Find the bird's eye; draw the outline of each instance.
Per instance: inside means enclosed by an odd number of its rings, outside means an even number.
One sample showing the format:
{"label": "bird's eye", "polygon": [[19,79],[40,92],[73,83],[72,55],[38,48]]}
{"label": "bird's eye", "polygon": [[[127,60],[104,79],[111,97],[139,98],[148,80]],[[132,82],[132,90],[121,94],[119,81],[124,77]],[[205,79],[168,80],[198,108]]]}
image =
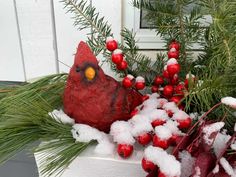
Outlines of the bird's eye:
{"label": "bird's eye", "polygon": [[76,67],[76,72],[80,72],[80,68],[78,67]]}

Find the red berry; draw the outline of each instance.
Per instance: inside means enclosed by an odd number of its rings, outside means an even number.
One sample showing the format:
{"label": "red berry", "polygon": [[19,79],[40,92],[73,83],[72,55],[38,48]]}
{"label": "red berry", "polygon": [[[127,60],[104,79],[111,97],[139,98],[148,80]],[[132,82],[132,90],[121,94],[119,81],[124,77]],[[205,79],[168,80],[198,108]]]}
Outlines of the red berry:
{"label": "red berry", "polygon": [[155,170],[156,167],[157,169],[157,167],[153,162],[149,161],[144,158],[142,160],[142,166],[143,170],[149,173]]}
{"label": "red berry", "polygon": [[154,93],[158,92],[159,88],[158,86],[153,85],[151,88],[152,93]]}
{"label": "red berry", "polygon": [[169,142],[170,142],[171,145],[176,145],[176,140],[178,136],[179,135],[172,134],[172,135]]}
{"label": "red berry", "polygon": [[174,91],[174,87],[171,85],[166,85],[163,90],[163,92],[164,96],[169,97],[171,97],[173,95]]}
{"label": "red berry", "polygon": [[146,145],[150,143],[152,139],[152,138],[151,134],[147,133],[142,133],[144,134],[139,135],[137,138],[138,143],[145,146]]}
{"label": "red berry", "polygon": [[167,113],[169,117],[172,117],[174,113],[170,110],[166,110],[166,114]]}
{"label": "red berry", "polygon": [[160,171],[158,173],[158,177],[169,177],[167,176],[163,173]]}
{"label": "red berry", "polygon": [[129,78],[125,77],[122,82],[122,85],[126,88],[128,88],[132,87],[132,82]]}
{"label": "red berry", "polygon": [[118,48],[118,44],[117,41],[112,38],[108,38],[106,42],[106,47],[109,51],[113,51]]}
{"label": "red berry", "polygon": [[124,60],[119,64],[117,64],[117,69],[120,70],[126,70],[128,66],[127,62]]}
{"label": "red berry", "polygon": [[121,51],[119,49],[115,50],[112,54],[112,62],[116,64],[121,64],[124,58],[123,53],[122,55],[122,51]]}
{"label": "red berry", "polygon": [[137,90],[141,90],[145,88],[145,83],[143,82],[137,82],[135,83],[135,87]]}
{"label": "red berry", "polygon": [[174,48],[175,48],[178,52],[180,48],[180,44],[176,41],[174,41],[170,43],[169,48],[169,49]]}
{"label": "red berry", "polygon": [[178,76],[176,73],[173,77],[173,78],[170,79],[170,84],[173,85],[177,85],[179,81]]}
{"label": "red berry", "polygon": [[188,88],[188,79],[185,79],[184,83],[186,88]]}
{"label": "red berry", "polygon": [[163,72],[163,77],[167,79],[170,77],[168,72],[169,71],[165,70]]}
{"label": "red berry", "polygon": [[118,144],[117,151],[120,156],[124,158],[126,158],[130,156],[132,154],[133,150],[133,146],[132,145],[124,144]]}
{"label": "red berry", "polygon": [[169,51],[168,53],[168,57],[169,59],[172,58],[178,59],[179,57],[179,52],[177,51]]}
{"label": "red berry", "polygon": [[164,82],[164,78],[161,76],[156,76],[156,78],[154,80],[154,84],[158,86],[158,85],[162,85]]}
{"label": "red berry", "polygon": [[178,106],[180,110],[184,110],[185,108],[186,107],[182,104],[178,105]]}
{"label": "red berry", "polygon": [[173,77],[174,75],[180,72],[180,66],[177,62],[176,64],[171,64],[167,66],[167,70],[169,74],[169,76]]}
{"label": "red berry", "polygon": [[178,84],[175,88],[175,93],[179,95],[184,95],[184,92],[185,88],[184,84],[180,83],[182,84]]}
{"label": "red berry", "polygon": [[135,116],[139,111],[137,110],[139,109],[134,109],[130,114],[131,117]]}
{"label": "red berry", "polygon": [[[191,83],[194,83],[195,79],[195,76],[191,74],[192,75],[189,74],[188,73],[184,82],[186,88],[188,88],[189,84],[189,79]],[[191,75],[191,80],[190,78]]]}
{"label": "red berry", "polygon": [[188,119],[181,120],[177,120],[178,124],[179,123],[178,127],[182,129],[185,128],[189,128],[190,127],[192,122],[191,118],[186,118]]}
{"label": "red berry", "polygon": [[160,139],[157,135],[154,135],[153,140],[153,146],[158,147],[165,149],[167,149],[169,146],[169,141],[168,140],[164,140]]}
{"label": "red berry", "polygon": [[149,96],[147,95],[143,95],[142,98],[142,102],[143,102],[148,99],[149,99]]}
{"label": "red berry", "polygon": [[169,99],[171,100],[169,101],[174,102],[178,105],[178,104],[182,99],[182,97],[178,96],[174,96]]}
{"label": "red berry", "polygon": [[157,119],[157,120],[152,121],[152,123],[151,123],[153,127],[159,126],[164,124],[165,123],[167,122],[164,120]]}

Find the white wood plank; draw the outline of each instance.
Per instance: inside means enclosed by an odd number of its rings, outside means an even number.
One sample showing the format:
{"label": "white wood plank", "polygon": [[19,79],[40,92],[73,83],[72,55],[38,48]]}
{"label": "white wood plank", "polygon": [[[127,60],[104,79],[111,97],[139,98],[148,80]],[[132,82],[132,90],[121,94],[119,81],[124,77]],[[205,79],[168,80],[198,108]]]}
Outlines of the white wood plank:
{"label": "white wood plank", "polygon": [[24,54],[26,73],[27,79],[30,79],[50,74],[56,73],[55,55],[53,45],[52,23],[51,12],[51,4],[49,0],[16,0],[17,9],[18,13],[22,44]]}
{"label": "white wood plank", "polygon": [[[122,1],[118,0],[92,0],[92,4],[100,14],[100,17],[105,17],[104,20],[109,22],[107,23],[110,24],[112,29],[112,33],[114,34],[114,38],[119,41],[121,41],[121,37],[120,34],[122,27]],[[104,63],[102,66],[102,68],[106,74],[111,76],[117,79],[119,79],[117,75],[111,70],[109,65],[108,63]],[[101,60],[104,60],[104,58],[100,55],[97,57]]]}
{"label": "white wood plank", "polygon": [[13,0],[0,0],[0,22],[1,26],[0,31],[0,80],[24,81],[25,81],[21,55],[20,50],[19,39],[17,29],[16,15],[15,13]]}
{"label": "white wood plank", "polygon": [[89,30],[78,31],[76,27],[73,25],[74,21],[72,18],[74,14],[68,13],[66,15],[66,9],[64,9],[64,7],[62,3],[57,0],[54,0],[54,10],[55,14],[56,30],[57,37],[58,57],[59,61],[60,61],[66,64],[67,66],[61,63],[59,63],[60,72],[68,72],[70,68],[68,67],[73,65],[74,59],[74,55],[76,51],[78,44],[81,40],[86,41],[87,37],[86,34],[91,31]]}
{"label": "white wood plank", "polygon": [[100,15],[105,17],[105,21],[106,19],[110,25],[111,24],[113,34],[116,39],[119,40],[121,39],[120,34],[120,33],[122,26],[122,1],[120,0],[92,0],[92,4],[97,10],[100,14]]}

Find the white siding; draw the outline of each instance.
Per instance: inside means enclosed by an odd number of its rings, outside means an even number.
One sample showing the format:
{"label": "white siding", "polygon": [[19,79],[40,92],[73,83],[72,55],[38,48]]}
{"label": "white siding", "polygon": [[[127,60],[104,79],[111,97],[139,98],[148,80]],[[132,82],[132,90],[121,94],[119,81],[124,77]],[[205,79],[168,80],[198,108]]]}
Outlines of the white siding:
{"label": "white siding", "polygon": [[[82,40],[86,40],[86,35],[90,30],[90,29],[79,31],[73,25],[73,19],[70,18],[74,15],[68,13],[67,15],[65,9],[63,9],[63,4],[56,0],[8,0],[10,1],[0,0],[0,21],[1,25],[0,32],[0,80],[5,80],[24,81],[54,73],[61,72],[68,72],[70,67],[73,63],[74,58],[73,54],[75,53],[78,43]],[[120,40],[120,32],[122,24],[121,15],[121,9],[122,1],[112,0],[91,0],[87,2],[91,2],[97,9],[98,12],[111,24],[114,35],[116,39]],[[103,67],[105,71],[112,75],[108,67],[105,64]],[[103,57],[99,56],[100,60]]]}
{"label": "white siding", "polygon": [[82,40],[86,40],[86,34],[91,30],[88,30],[78,31],[74,25],[73,24],[73,14],[69,13],[65,14],[66,10],[63,8],[63,4],[58,1],[54,1],[55,22],[57,40],[58,54],[58,60],[66,64],[66,65],[63,64],[59,62],[60,73],[61,72],[68,72],[70,68],[67,66],[72,66],[72,65],[74,61],[74,54],[75,54],[78,43]]}
{"label": "white siding", "polygon": [[18,34],[16,17],[13,0],[0,0],[0,80],[25,81],[24,74],[24,72],[21,55]]}
{"label": "white siding", "polygon": [[17,13],[18,13],[21,36],[22,46],[24,55],[26,78],[30,79],[42,76],[56,72],[55,57],[53,45],[52,25],[51,10],[51,4],[49,0],[16,0]]}

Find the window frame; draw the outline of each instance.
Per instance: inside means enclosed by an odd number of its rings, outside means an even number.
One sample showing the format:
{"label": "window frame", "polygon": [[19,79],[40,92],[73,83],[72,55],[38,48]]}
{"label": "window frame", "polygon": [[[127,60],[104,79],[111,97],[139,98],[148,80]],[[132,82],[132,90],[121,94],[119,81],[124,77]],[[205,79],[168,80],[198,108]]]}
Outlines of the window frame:
{"label": "window frame", "polygon": [[[136,34],[136,38],[137,44],[140,49],[147,50],[153,50],[157,49],[158,50],[162,50],[166,49],[165,45],[166,45],[165,41],[161,38],[161,36],[156,33],[154,29],[148,29],[140,28],[140,10],[132,6],[132,5],[129,1],[125,0],[123,0],[123,27],[125,27],[129,29],[133,29]],[[204,25],[202,26],[207,26],[212,21],[210,15],[205,15],[203,19],[199,21]],[[191,49],[194,50],[201,50],[202,46],[198,43],[193,43]]]}

